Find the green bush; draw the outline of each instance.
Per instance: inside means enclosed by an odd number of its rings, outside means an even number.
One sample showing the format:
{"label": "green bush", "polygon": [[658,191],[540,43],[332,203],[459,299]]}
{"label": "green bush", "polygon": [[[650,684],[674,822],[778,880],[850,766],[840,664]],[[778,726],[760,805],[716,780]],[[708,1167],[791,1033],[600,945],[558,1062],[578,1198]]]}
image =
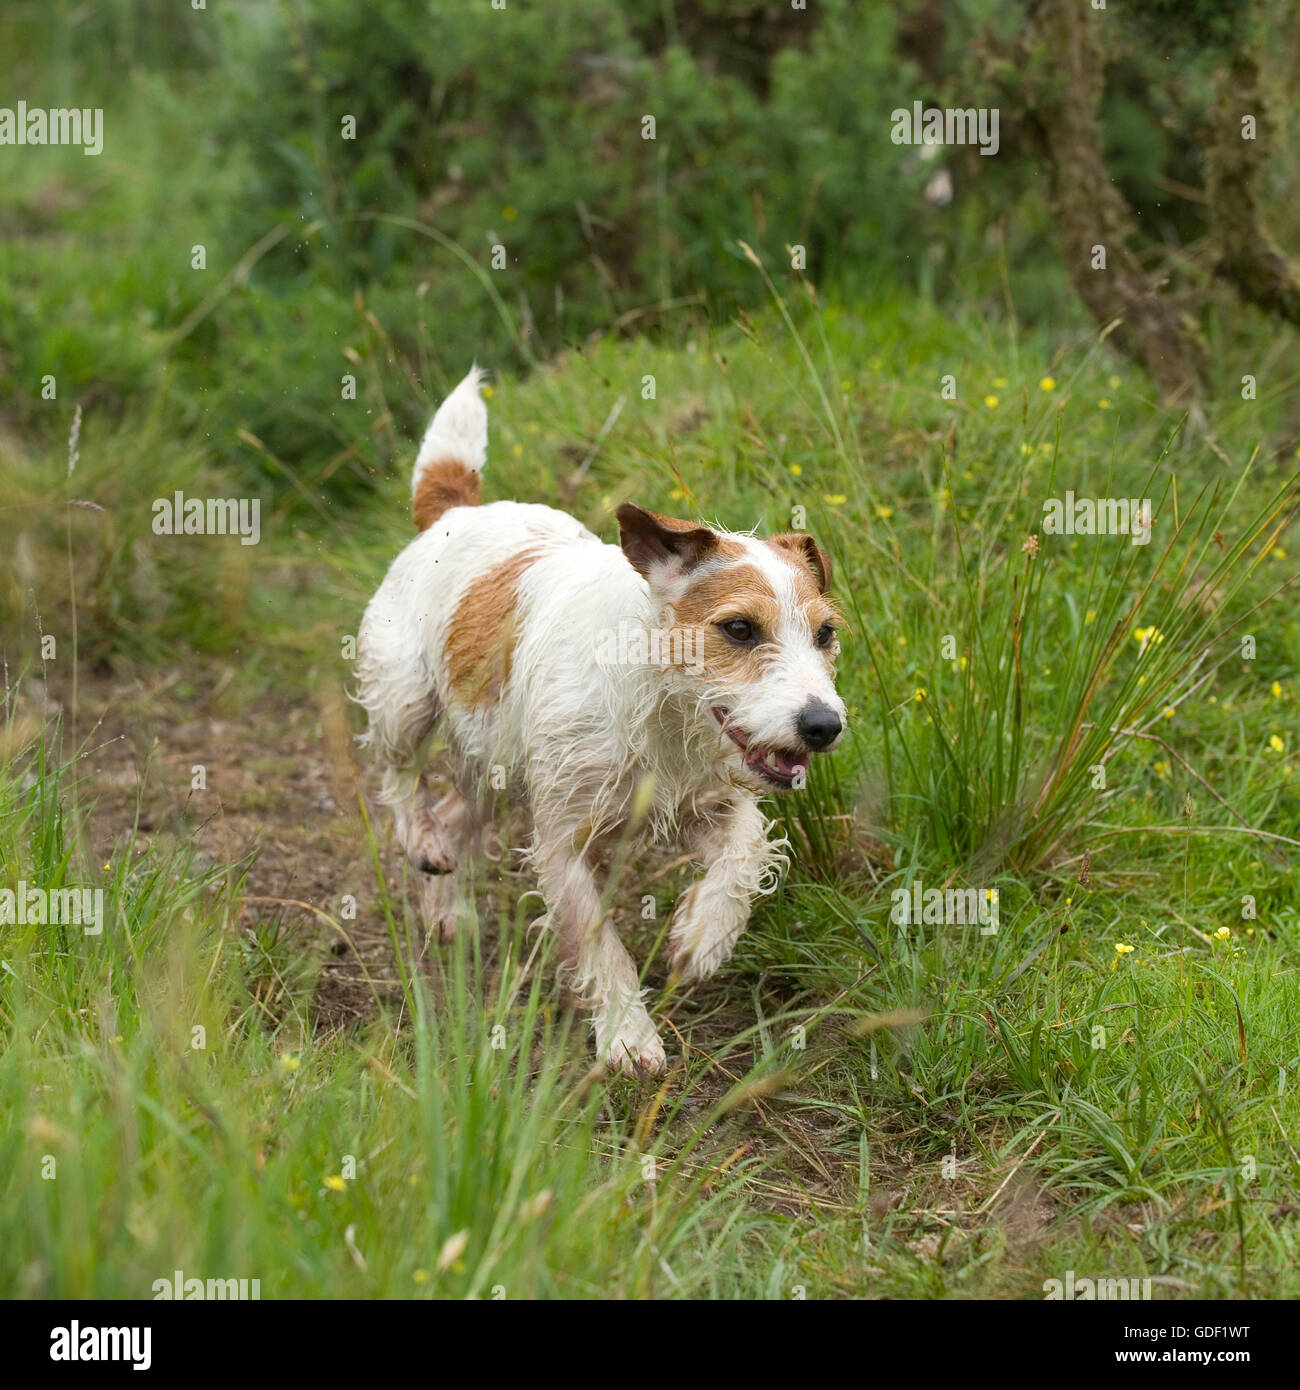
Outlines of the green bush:
{"label": "green bush", "polygon": [[[82,8],[57,0],[47,10],[22,5],[0,17],[0,41],[25,89],[45,99],[104,105],[109,143],[99,160],[61,149],[10,155],[0,214],[0,391],[16,424],[54,448],[68,424],[39,394],[43,377],[56,375],[60,399],[119,416],[140,392],[162,397],[170,424],[265,489],[347,506],[404,456],[433,402],[473,359],[497,369],[521,369],[612,329],[684,341],[760,305],[763,292],[739,244],[752,246],[785,289],[848,305],[888,293],[1000,315],[1013,288],[1016,315],[1059,333],[1083,324],[1058,260],[1043,166],[1013,60],[1024,17],[988,0],[885,8],[828,0],[803,10],[731,0],[659,8],[612,0],[546,6],[406,0],[228,3],[182,14],[156,0]],[[1196,137],[1224,30],[1219,6],[1200,5],[1176,84],[1163,82],[1166,43],[1146,24],[1116,26],[1103,116],[1111,164],[1156,255],[1204,236],[1204,213],[1191,198],[1171,199],[1159,180],[1200,181]],[[1001,106],[1001,152],[995,160],[958,148],[933,159],[890,140],[890,111],[912,103]],[[1261,196],[1284,244],[1294,227],[1278,209],[1291,164],[1282,138]],[[952,176],[953,202],[934,207],[923,192],[939,166]],[[790,246],[806,248],[802,278],[791,267]],[[1174,257],[1179,277],[1196,276],[1191,256]],[[206,247],[206,269],[190,266],[196,244]]]}

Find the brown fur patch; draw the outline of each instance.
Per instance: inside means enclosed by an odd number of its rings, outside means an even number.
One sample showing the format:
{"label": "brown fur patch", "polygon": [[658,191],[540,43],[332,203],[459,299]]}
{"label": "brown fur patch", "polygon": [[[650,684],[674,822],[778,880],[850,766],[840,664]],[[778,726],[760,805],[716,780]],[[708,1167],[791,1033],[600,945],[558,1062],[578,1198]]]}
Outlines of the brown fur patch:
{"label": "brown fur patch", "polygon": [[767,580],[756,566],[744,562],[711,569],[689,586],[674,608],[677,621],[699,626],[717,622],[728,617],[748,617],[770,631],[780,616],[780,603]]}
{"label": "brown fur patch", "polygon": [[761,675],[763,658],[757,649],[738,646],[723,636],[715,624],[730,617],[744,617],[758,624],[766,634],[774,631],[780,619],[781,606],[769,583],[753,564],[738,563],[711,570],[690,586],[674,607],[674,622],[679,627],[698,630],[699,638],[694,648],[695,660],[702,661],[712,675],[727,678],[736,683],[747,683]]}
{"label": "brown fur patch", "polygon": [[[688,588],[674,608],[674,623],[681,628],[694,628],[701,634],[692,654],[715,676],[725,678],[736,684],[750,683],[762,676],[766,658],[764,643],[778,630],[783,608],[768,580],[754,564],[743,562],[708,571]],[[788,556],[796,573],[796,594],[814,634],[824,622],[840,622],[838,612],[820,590],[812,573],[793,556]],[[716,625],[732,617],[742,617],[759,625],[765,641],[756,647],[741,646],[727,639]],[[835,670],[834,644],[824,653],[829,669]]]}
{"label": "brown fur patch", "polygon": [[498,698],[511,669],[516,631],[515,611],[521,577],[537,557],[536,552],[524,551],[470,583],[449,623],[444,643],[444,657],[448,682],[459,699],[470,708],[487,706]]}
{"label": "brown fur patch", "polygon": [[430,463],[422,470],[413,499],[413,516],[417,530],[423,531],[452,507],[477,505],[480,500],[482,484],[481,475],[458,460],[450,457]]}
{"label": "brown fur patch", "polygon": [[775,550],[781,557],[794,565],[796,569],[811,575],[820,593],[827,593],[831,584],[831,563],[829,557],[809,533],[783,533],[771,536],[766,543]]}
{"label": "brown fur patch", "polygon": [[[803,533],[790,533],[771,537],[767,542],[794,569],[796,595],[814,633],[825,623],[831,623],[839,630],[852,630],[828,591],[831,571],[829,559],[812,537]],[[830,665],[834,669],[834,657]]]}

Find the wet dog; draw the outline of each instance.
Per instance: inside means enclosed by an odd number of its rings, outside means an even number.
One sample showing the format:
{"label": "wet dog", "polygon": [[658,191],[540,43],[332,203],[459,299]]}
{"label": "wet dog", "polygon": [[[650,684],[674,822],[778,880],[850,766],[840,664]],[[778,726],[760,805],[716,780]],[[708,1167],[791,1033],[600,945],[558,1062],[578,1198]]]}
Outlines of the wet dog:
{"label": "wet dog", "polygon": [[[527,801],[533,828],[529,851],[569,985],[592,1015],[598,1056],[628,1071],[661,1071],[666,1052],[643,1002],[637,970],[609,920],[593,871],[598,848],[628,831],[682,844],[704,870],[675,906],[669,937],[669,965],[683,980],[703,980],[727,960],[747,923],[754,898],[775,888],[789,845],[773,839],[759,799],[803,785],[810,758],[837,745],[847,714],[834,686],[841,620],[830,597],[831,562],[812,536],[800,533],[759,539],[625,505],[618,508],[619,545],[606,544],[570,515],[546,506],[505,501],[479,505],[488,429],[478,370],[472,370],[439,408],[421,444],[413,474],[413,513],[419,534],[396,559],[364,614],[358,645],[359,699],[369,714],[368,743],[382,772],[381,799],[392,806],[398,839],[423,879],[423,908],[431,930],[453,936],[462,910],[460,872],[473,848],[484,786],[508,786]],[[451,751],[456,789],[435,804],[423,781],[423,749],[437,726]]]}

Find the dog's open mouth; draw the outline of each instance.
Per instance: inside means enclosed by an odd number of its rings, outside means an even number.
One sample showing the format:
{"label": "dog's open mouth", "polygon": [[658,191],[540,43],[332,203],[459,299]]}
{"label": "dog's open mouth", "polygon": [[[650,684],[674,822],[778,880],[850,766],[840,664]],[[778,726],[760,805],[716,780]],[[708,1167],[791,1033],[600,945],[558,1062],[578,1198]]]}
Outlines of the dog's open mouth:
{"label": "dog's open mouth", "polygon": [[719,706],[711,710],[719,724],[743,752],[743,761],[746,768],[769,785],[785,790],[791,789],[799,777],[806,774],[809,757],[806,753],[785,750],[757,743],[745,730],[727,724],[731,711]]}

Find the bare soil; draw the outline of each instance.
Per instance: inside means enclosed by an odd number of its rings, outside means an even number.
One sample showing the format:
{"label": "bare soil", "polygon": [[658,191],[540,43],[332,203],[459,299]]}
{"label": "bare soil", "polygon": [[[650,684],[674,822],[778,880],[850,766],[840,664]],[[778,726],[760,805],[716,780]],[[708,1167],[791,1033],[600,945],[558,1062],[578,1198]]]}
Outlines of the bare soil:
{"label": "bare soil", "polygon": [[[77,765],[78,803],[89,808],[84,830],[92,850],[105,859],[133,848],[190,846],[197,866],[238,865],[243,876],[239,926],[246,931],[277,923],[291,947],[317,961],[310,1024],[324,1030],[357,1026],[401,998],[397,965],[377,884],[363,805],[374,831],[387,892],[400,919],[405,901],[412,921],[419,921],[418,886],[392,836],[389,814],[366,797],[369,775],[352,739],[360,723],[340,692],[235,699],[239,673],[186,670],[81,677],[75,732],[63,707],[65,730],[85,752]],[[729,1116],[717,1140],[773,1160],[752,1188],[766,1206],[792,1215],[851,1210],[858,1179],[858,1127],[837,1110],[787,1106],[776,1096],[755,1095]],[[754,1022],[748,983],[716,981],[672,1002],[666,1029],[703,1057]],[[915,1204],[917,1175],[904,1126],[881,1113],[873,1156],[877,1202]],[[512,914],[535,885],[505,846],[480,875],[479,920],[488,924]],[[707,1113],[751,1064],[744,1052],[692,1083],[680,1117],[690,1123]],[[637,959],[643,959],[659,930],[624,908],[615,916]],[[639,881],[652,876],[674,891],[685,881],[666,853],[637,863]],[[951,1210],[962,1203],[957,1190],[931,1190],[925,1206]],[[436,974],[439,945],[426,942],[422,965]],[[513,823],[501,829],[507,843],[520,844],[526,825]],[[496,964],[492,929],[481,944],[487,970]],[[355,918],[344,917],[344,894],[356,898]],[[943,1231],[953,1218],[940,1214],[930,1231]],[[653,967],[648,982],[654,990],[663,980]],[[790,1002],[767,995],[765,1009]]]}

